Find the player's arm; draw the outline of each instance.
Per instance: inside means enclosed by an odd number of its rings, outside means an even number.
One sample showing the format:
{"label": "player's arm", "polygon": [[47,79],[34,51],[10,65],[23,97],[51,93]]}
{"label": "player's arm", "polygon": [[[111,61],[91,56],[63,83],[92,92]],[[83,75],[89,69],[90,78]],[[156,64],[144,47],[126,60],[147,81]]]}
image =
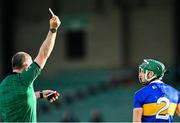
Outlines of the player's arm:
{"label": "player's arm", "polygon": [[37,56],[34,61],[39,65],[41,69],[43,68],[45,64],[53,49],[55,43],[56,35],[57,30],[60,25],[61,22],[60,21],[58,17],[54,15],[53,14],[52,19],[51,17],[49,24],[50,22],[50,29],[55,29],[56,31],[54,32],[49,30],[49,31],[46,38],[42,44],[39,50],[39,52]]}
{"label": "player's arm", "polygon": [[141,123],[141,120],[143,112],[143,108],[134,108],[133,111],[133,123]]}
{"label": "player's arm", "polygon": [[176,109],[176,113],[180,118],[180,92],[179,94],[179,98],[178,103]]}
{"label": "player's arm", "polygon": [[180,118],[180,102],[177,106],[176,111],[177,114]]}

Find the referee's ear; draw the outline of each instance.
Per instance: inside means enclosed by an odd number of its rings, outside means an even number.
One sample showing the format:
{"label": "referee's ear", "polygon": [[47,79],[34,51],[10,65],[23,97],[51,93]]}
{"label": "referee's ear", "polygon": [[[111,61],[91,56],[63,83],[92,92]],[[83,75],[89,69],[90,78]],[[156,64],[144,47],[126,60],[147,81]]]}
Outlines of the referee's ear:
{"label": "referee's ear", "polygon": [[22,68],[24,70],[28,68],[29,66],[29,65],[25,63]]}

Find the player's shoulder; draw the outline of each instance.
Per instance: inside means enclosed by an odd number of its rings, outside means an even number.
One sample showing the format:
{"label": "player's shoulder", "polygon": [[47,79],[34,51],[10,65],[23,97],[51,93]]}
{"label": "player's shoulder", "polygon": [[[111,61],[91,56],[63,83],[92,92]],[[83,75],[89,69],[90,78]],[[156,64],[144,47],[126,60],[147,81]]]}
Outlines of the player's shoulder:
{"label": "player's shoulder", "polygon": [[174,94],[179,94],[179,92],[176,88],[171,85],[167,84],[163,82],[164,83],[159,83],[162,85],[158,85],[163,87],[165,91],[170,92]]}
{"label": "player's shoulder", "polygon": [[141,88],[135,92],[135,95],[139,95],[144,94],[148,91],[147,88],[148,90],[148,86],[145,86]]}
{"label": "player's shoulder", "polygon": [[150,93],[153,89],[152,84],[147,84],[149,85],[146,85],[134,93],[137,95],[141,94],[145,95]]}
{"label": "player's shoulder", "polygon": [[168,87],[166,88],[168,88],[172,90],[173,91],[179,92],[176,88],[168,84],[163,83]]}

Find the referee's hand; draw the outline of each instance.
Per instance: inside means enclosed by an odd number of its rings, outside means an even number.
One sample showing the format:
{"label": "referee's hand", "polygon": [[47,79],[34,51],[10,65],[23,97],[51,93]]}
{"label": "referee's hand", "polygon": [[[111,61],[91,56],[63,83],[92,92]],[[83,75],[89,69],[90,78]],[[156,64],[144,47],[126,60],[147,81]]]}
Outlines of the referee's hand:
{"label": "referee's hand", "polygon": [[60,26],[61,22],[58,17],[58,16],[55,15],[51,17],[53,18],[50,19],[50,29],[55,28],[56,29]]}
{"label": "referee's hand", "polygon": [[43,97],[47,99],[48,101],[53,102],[57,100],[60,95],[57,91],[49,90],[45,90],[41,91],[43,92]]}

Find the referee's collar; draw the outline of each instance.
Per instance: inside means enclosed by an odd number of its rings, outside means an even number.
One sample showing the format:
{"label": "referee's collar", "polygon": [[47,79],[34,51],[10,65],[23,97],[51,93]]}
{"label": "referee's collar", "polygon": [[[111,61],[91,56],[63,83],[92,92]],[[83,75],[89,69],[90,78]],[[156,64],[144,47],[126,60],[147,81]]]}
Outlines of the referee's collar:
{"label": "referee's collar", "polygon": [[19,74],[17,72],[13,72],[10,74]]}

